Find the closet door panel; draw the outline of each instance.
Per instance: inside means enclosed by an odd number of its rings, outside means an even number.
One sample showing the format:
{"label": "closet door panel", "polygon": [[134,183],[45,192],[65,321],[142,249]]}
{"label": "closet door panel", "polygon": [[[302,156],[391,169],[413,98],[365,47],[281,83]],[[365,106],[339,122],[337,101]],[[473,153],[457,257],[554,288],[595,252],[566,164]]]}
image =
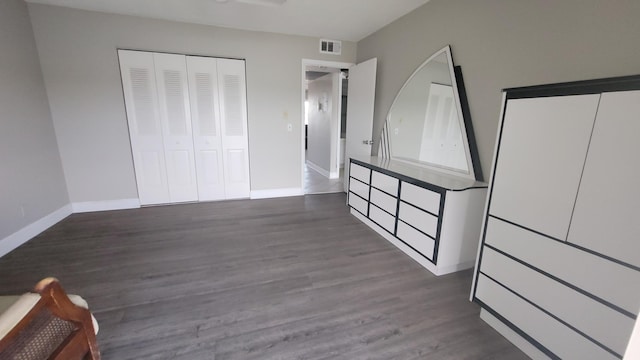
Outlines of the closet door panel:
{"label": "closet door panel", "polygon": [[597,252],[636,266],[640,266],[640,223],[637,218],[640,207],[640,169],[638,157],[640,150],[640,91],[603,93],[601,100],[588,153],[569,234],[568,241]]}
{"label": "closet door panel", "polygon": [[217,62],[215,58],[187,56],[187,64],[191,110],[194,150],[199,200],[205,201],[225,199],[224,175],[222,149],[222,140],[220,126]]}
{"label": "closet door panel", "polygon": [[194,156],[187,76],[185,56],[181,55],[153,53],[157,81],[160,115],[162,125],[166,159],[167,163],[167,177],[171,202],[198,201]]}
{"label": "closet door panel", "polygon": [[119,50],[120,68],[132,149],[139,198],[142,205],[147,205],[167,203],[171,201],[169,191],[161,121],[158,111],[158,100],[153,55],[152,53],[136,51]]}
{"label": "closet door panel", "polygon": [[226,198],[244,198],[249,197],[250,191],[248,140],[246,99],[245,64],[243,60],[218,59],[218,85],[221,121],[222,143]]}
{"label": "closet door panel", "polygon": [[600,95],[565,96],[517,99],[509,100],[505,112],[500,146],[496,164],[490,210],[490,214],[535,230],[557,239],[566,240],[590,137]]}

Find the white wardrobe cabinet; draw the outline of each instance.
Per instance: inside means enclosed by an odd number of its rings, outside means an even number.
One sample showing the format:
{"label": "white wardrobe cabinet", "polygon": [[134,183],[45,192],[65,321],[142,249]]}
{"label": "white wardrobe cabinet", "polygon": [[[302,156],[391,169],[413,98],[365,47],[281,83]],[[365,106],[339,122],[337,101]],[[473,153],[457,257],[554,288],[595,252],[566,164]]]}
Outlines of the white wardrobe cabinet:
{"label": "white wardrobe cabinet", "polygon": [[471,267],[473,266],[481,223],[481,216],[486,194],[486,184],[472,180],[458,179],[436,173],[417,166],[392,160],[372,157],[368,161],[351,159],[348,198],[351,213],[434,274],[441,275]]}
{"label": "white wardrobe cabinet", "polygon": [[533,358],[592,359],[622,359],[640,308],[640,227],[637,218],[640,201],[640,163],[637,159],[640,149],[640,76],[504,90],[505,99],[474,281],[472,298],[482,306],[481,317]]}
{"label": "white wardrobe cabinet", "polygon": [[250,189],[248,159],[248,144],[244,61],[127,50],[118,50],[138,190],[141,204],[146,205],[193,201],[202,201],[248,197]]}

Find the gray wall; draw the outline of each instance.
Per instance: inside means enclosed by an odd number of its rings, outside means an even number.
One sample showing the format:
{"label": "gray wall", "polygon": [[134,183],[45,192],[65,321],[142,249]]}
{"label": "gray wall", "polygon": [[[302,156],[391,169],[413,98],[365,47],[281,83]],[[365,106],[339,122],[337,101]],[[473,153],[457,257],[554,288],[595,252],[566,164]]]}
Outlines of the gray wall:
{"label": "gray wall", "polygon": [[[67,181],[71,202],[96,201],[137,198],[135,181],[116,52],[117,48],[241,58],[246,59],[248,102],[249,142],[252,190],[263,190],[301,187],[302,122],[301,118],[302,58],[354,62],[356,43],[344,42],[342,56],[318,54],[318,39],[312,38],[245,31],[85,11],[42,5],[30,4],[29,7]],[[287,123],[293,123],[293,132],[287,132]]]}
{"label": "gray wall", "polygon": [[[33,34],[26,4],[21,0],[1,0],[0,6],[0,240],[31,223],[66,205],[69,201],[44,85]],[[24,207],[24,217],[20,208]]]}
{"label": "gray wall", "polygon": [[358,62],[374,57],[378,57],[378,72],[374,126],[374,139],[378,140],[384,119],[397,92],[412,72],[429,56],[447,44],[451,45],[455,65],[462,66],[474,126],[477,137],[483,171],[488,174],[491,166],[501,102],[501,88],[607,77],[640,74],[640,2],[627,0],[565,0],[561,1],[465,0],[431,0],[425,5],[359,42],[357,52]]}

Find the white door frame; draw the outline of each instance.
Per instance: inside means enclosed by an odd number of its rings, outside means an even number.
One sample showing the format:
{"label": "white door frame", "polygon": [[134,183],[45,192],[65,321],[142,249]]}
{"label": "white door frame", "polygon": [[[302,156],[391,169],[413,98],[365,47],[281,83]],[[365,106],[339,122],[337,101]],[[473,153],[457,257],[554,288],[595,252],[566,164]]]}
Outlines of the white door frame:
{"label": "white door frame", "polygon": [[302,59],[301,76],[301,115],[300,119],[301,129],[301,163],[300,180],[302,193],[305,194],[304,182],[305,156],[305,125],[304,121],[305,117],[305,96],[306,74],[306,68],[309,66],[323,66],[328,68],[347,69],[355,65],[355,63],[330,61],[307,59]]}

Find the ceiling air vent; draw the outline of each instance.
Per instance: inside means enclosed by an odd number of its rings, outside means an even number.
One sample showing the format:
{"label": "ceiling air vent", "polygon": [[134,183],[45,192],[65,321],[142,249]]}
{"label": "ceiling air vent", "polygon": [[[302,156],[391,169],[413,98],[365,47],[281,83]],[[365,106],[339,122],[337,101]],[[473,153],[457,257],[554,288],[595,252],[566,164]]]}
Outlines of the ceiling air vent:
{"label": "ceiling air vent", "polygon": [[335,40],[321,39],[320,42],[320,53],[332,54],[339,55],[341,54],[341,50],[342,42],[340,41]]}

